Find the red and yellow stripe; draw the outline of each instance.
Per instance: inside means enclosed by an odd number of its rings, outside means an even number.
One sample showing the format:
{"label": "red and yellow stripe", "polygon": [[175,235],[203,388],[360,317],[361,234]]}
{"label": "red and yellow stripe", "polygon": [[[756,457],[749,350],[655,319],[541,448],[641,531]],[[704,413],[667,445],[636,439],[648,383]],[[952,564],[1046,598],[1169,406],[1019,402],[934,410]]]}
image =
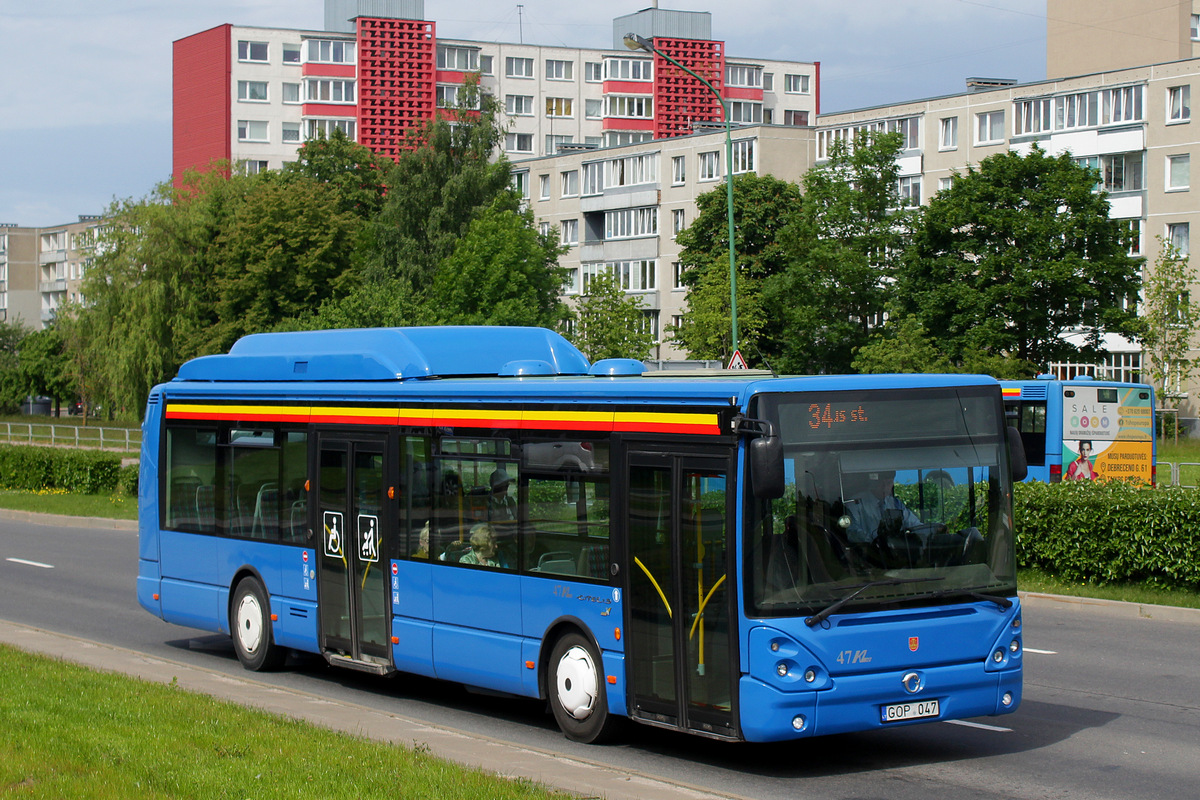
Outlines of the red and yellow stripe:
{"label": "red and yellow stripe", "polygon": [[362,425],[388,425],[490,429],[553,430],[718,435],[722,433],[718,414],[713,412],[667,412],[624,410],[551,410],[492,407],[466,408],[401,408],[345,406],[309,406],[170,402],[166,408],[166,419],[171,420],[195,420],[276,423],[316,423]]}
{"label": "red and yellow stripe", "polygon": [[1002,387],[1002,396],[1006,399],[1019,399],[1021,396],[1021,387]]}

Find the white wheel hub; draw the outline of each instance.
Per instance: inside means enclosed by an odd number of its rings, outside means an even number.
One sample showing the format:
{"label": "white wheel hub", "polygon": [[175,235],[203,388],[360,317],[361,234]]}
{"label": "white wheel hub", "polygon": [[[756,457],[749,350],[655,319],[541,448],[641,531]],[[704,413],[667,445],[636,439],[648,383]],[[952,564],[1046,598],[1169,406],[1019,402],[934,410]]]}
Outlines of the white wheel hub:
{"label": "white wheel hub", "polygon": [[573,646],[561,657],[555,674],[557,697],[564,710],[577,720],[583,720],[591,715],[595,707],[599,686],[599,680],[595,664],[586,650],[578,646]]}
{"label": "white wheel hub", "polygon": [[249,654],[256,653],[262,641],[264,629],[262,609],[256,597],[251,594],[244,595],[238,605],[236,616],[237,630],[236,634],[244,651]]}

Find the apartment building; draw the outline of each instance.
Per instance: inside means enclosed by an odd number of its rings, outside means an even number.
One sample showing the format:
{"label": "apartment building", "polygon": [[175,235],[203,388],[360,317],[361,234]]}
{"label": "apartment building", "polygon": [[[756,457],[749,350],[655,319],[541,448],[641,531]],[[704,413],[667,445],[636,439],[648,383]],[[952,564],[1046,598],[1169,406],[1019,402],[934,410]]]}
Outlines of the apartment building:
{"label": "apartment building", "polygon": [[569,249],[558,261],[571,274],[564,293],[569,303],[585,292],[592,277],[602,272],[616,275],[625,291],[641,301],[647,327],[657,342],[653,359],[679,359],[687,356],[673,347],[664,327],[678,323],[687,297],[681,279],[682,267],[675,235],[695,221],[697,197],[705,192],[724,189],[727,168],[735,175],[744,173],[771,174],[783,180],[798,181],[813,163],[815,141],[812,127],[758,125],[736,127],[732,134],[733,165],[726,164],[725,133],[723,127],[689,135],[605,148],[574,147],[554,155],[513,161],[514,186],[524,194],[544,233],[557,228],[561,243]]}
{"label": "apartment building", "polygon": [[1126,0],[1047,0],[1047,78],[1052,79],[1200,57],[1200,4],[1194,0],[1156,0],[1152,2],[1130,2]]}
{"label": "apartment building", "polygon": [[[822,115],[816,130],[816,160],[822,161],[832,140],[852,138],[861,130],[899,130],[905,138],[899,190],[905,203],[917,205],[948,186],[955,174],[997,152],[1026,152],[1035,145],[1052,154],[1068,152],[1077,160],[1101,171],[1100,187],[1109,193],[1110,215],[1127,226],[1131,234],[1131,253],[1153,263],[1160,250],[1157,236],[1171,242],[1185,254],[1190,253],[1190,231],[1200,224],[1200,183],[1192,182],[1192,155],[1200,162],[1200,120],[1193,122],[1190,107],[1191,87],[1200,80],[1200,58],[1196,58],[1021,85],[1006,81],[977,81],[963,94]],[[1107,354],[1101,364],[1051,364],[1050,369],[1065,377],[1088,374],[1126,381],[1148,380],[1140,345],[1112,334],[1103,342]],[[1171,387],[1182,397],[1184,416],[1197,417],[1197,384]]]}
{"label": "apartment building", "polygon": [[53,320],[59,308],[68,301],[83,302],[81,287],[83,278],[94,252],[96,235],[102,219],[97,216],[80,216],[77,222],[42,228],[0,225],[0,320],[20,323],[29,328],[40,329]]}
{"label": "apartment building", "polygon": [[509,127],[502,149],[514,158],[552,155],[565,144],[618,146],[691,133],[693,124],[721,119],[721,106],[712,94],[662,57],[631,52],[622,42],[629,31],[655,41],[656,47],[707,78],[728,102],[735,123],[808,126],[819,110],[819,64],[733,57],[713,35],[710,13],[649,9],[614,19],[612,50],[440,39],[435,21],[424,19],[424,0],[326,0],[324,32],[222,25],[175,41],[173,71],[173,173],[177,180],[186,168],[203,168],[216,158],[242,163],[250,174],[295,160],[303,141],[338,129],[380,154],[395,157],[402,151],[404,132],[434,117],[440,107],[456,105],[466,77],[478,73],[481,87],[501,104]]}

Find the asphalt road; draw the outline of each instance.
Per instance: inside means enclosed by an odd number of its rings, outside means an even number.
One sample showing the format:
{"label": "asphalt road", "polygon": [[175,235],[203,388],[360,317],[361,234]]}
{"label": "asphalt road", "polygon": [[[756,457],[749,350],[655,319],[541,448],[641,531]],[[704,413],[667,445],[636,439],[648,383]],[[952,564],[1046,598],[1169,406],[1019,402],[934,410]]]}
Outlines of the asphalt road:
{"label": "asphalt road", "polygon": [[989,798],[1196,799],[1200,791],[1200,612],[1142,614],[1124,604],[1088,605],[1027,597],[1024,615],[1026,677],[1023,706],[1015,715],[809,740],[801,745],[727,744],[633,726],[618,746],[589,747],[565,741],[540,703],[473,693],[459,686],[410,676],[383,679],[330,668],[314,656],[291,657],[284,672],[249,675],[240,668],[228,638],[166,624],[141,610],[135,599],[136,535],[133,531],[59,526],[0,518],[0,619],[109,645],[140,660],[213,677],[231,696],[292,698],[352,712],[353,726],[369,730],[366,715],[426,724],[453,735],[441,739],[454,758],[485,764],[469,754],[512,744],[545,758],[522,773],[581,792],[570,776],[583,768],[607,772],[616,789],[604,790],[608,796],[716,796],[758,798],[886,798],[919,800]]}

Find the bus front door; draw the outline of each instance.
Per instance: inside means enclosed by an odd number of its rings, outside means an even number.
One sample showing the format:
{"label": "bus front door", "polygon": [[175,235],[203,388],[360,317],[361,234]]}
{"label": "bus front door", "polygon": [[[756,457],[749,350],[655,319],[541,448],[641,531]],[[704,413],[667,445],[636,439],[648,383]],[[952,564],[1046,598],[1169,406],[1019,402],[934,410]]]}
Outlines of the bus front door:
{"label": "bus front door", "polygon": [[386,491],[385,462],[386,441],[383,437],[354,439],[322,435],[318,451],[316,523],[323,536],[318,549],[319,576],[318,581],[322,648],[331,663],[377,673],[389,672],[386,565],[385,514]]}
{"label": "bus front door", "polygon": [[626,608],[626,655],[632,718],[721,738],[736,737],[736,648],[731,601],[734,592],[729,544],[732,495],[727,491],[728,457],[633,451],[628,460]]}

